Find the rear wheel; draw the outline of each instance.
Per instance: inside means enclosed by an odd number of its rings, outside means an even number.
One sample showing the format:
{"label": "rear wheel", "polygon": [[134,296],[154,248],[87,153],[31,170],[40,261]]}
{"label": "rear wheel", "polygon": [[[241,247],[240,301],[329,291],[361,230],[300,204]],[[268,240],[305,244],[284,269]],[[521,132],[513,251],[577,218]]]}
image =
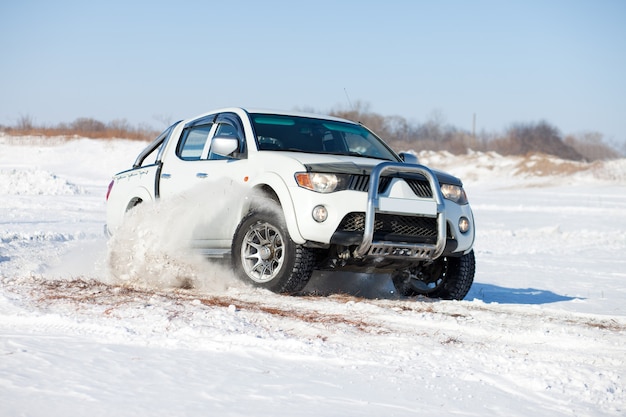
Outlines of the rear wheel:
{"label": "rear wheel", "polygon": [[255,286],[265,288],[274,292],[294,294],[302,290],[308,282],[312,274],[314,263],[314,253],[309,249],[294,243],[290,238],[280,210],[258,210],[250,213],[242,220],[235,233],[232,245],[232,253],[233,267],[239,278]]}
{"label": "rear wheel", "polygon": [[399,272],[393,275],[392,279],[397,291],[402,295],[408,296],[423,295],[434,298],[461,300],[467,295],[473,282],[475,271],[475,258],[473,250],[468,253],[459,257],[443,257],[426,266],[421,267]]}

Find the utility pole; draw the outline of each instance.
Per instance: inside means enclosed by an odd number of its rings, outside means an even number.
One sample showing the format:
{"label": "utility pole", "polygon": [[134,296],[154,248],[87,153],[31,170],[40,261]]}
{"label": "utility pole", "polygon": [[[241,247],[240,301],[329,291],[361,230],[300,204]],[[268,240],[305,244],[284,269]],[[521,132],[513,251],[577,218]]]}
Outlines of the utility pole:
{"label": "utility pole", "polygon": [[472,138],[475,139],[476,137],[475,133],[476,125],[476,113],[473,113],[473,117],[472,132]]}

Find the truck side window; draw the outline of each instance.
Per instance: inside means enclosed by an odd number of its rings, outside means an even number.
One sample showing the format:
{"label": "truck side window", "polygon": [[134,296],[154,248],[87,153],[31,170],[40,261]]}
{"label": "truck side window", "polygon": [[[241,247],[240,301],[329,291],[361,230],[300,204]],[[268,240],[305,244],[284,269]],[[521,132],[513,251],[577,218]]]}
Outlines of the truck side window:
{"label": "truck side window", "polygon": [[177,152],[179,157],[185,160],[198,160],[201,158],[203,150],[208,139],[212,124],[204,125],[194,126],[185,130]]}

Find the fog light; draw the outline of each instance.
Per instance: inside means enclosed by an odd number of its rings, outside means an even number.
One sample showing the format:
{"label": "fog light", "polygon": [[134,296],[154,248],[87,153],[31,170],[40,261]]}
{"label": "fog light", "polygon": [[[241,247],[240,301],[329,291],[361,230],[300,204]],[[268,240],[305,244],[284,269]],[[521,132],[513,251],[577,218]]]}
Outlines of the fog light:
{"label": "fog light", "polygon": [[465,217],[461,217],[459,220],[458,227],[459,225],[459,229],[462,233],[466,233],[469,229],[470,227],[470,223],[469,220]]}
{"label": "fog light", "polygon": [[314,208],[312,212],[312,216],[315,221],[319,223],[323,222],[327,219],[328,215],[327,209],[323,206],[319,205],[315,207]]}

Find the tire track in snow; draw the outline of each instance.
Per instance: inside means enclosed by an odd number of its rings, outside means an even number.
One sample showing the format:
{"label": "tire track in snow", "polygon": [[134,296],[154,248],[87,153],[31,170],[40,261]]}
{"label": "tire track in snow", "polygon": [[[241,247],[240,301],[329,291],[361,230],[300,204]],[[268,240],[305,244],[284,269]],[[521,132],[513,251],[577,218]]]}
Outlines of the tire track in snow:
{"label": "tire track in snow", "polygon": [[5,282],[0,293],[0,326],[4,337],[30,337],[19,330],[27,327],[29,334],[63,338],[94,339],[103,343],[222,352],[252,347],[256,352],[311,361],[329,361],[352,366],[381,367],[403,373],[451,378],[457,388],[464,390],[465,385],[480,383],[536,403],[552,402],[551,407],[566,412],[573,391],[585,409],[594,410],[595,403],[616,411],[626,400],[622,377],[626,372],[624,338],[626,331],[626,318],[575,313],[518,305],[485,304],[479,301],[441,302],[425,299],[382,300],[361,298],[347,295],[288,297],[250,288],[213,293],[178,289],[167,290],[119,286],[91,280],[49,280],[33,277]]}

